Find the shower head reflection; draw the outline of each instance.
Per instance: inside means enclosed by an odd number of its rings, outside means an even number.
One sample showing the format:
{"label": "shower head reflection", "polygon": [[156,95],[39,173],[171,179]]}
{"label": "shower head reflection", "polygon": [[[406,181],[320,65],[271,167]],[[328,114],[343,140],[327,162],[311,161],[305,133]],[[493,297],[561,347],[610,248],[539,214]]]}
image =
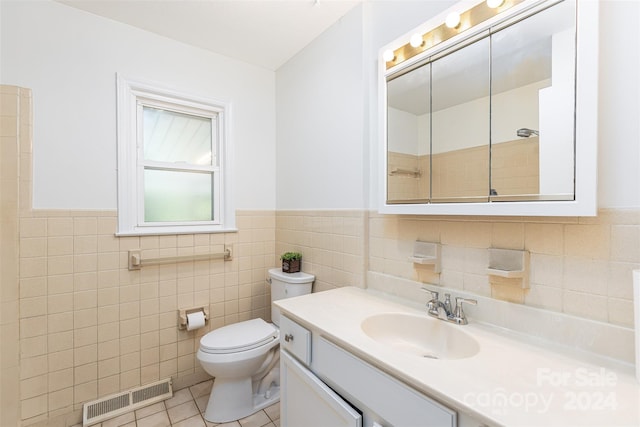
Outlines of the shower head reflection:
{"label": "shower head reflection", "polygon": [[526,138],[530,137],[534,135],[539,137],[539,131],[527,128],[521,128],[517,130],[517,136]]}

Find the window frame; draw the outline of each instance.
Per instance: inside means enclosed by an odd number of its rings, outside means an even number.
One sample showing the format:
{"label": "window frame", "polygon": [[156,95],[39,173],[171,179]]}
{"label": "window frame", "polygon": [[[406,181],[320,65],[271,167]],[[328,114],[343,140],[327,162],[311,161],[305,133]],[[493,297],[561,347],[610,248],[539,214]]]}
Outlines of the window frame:
{"label": "window frame", "polygon": [[[235,223],[235,207],[233,203],[233,183],[230,166],[234,160],[229,127],[231,107],[230,103],[183,93],[153,83],[130,79],[117,74],[117,169],[118,227],[116,235],[125,236],[229,232],[237,231]],[[212,133],[212,139],[217,142],[217,166],[203,167],[192,165],[181,167],[168,167],[169,163],[144,161],[142,113],[144,106],[163,109],[185,114],[209,118],[216,121],[216,126]],[[144,222],[144,174],[145,166],[151,166],[155,169],[191,172],[204,171],[212,174],[212,185],[213,221]]]}

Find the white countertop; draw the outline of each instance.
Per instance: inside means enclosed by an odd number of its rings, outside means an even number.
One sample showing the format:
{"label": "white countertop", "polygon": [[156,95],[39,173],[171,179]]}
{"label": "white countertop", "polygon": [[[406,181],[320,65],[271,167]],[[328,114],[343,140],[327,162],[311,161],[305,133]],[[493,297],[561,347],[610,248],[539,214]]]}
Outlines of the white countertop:
{"label": "white countertop", "polygon": [[426,312],[378,296],[359,288],[346,287],[275,302],[282,312],[377,367],[444,404],[492,426],[603,426],[640,426],[640,386],[632,372],[624,367],[569,353],[535,341],[529,342],[485,325],[474,323],[472,318],[467,326],[452,325],[476,339],[480,346],[480,351],[472,357],[452,360],[434,360],[400,352],[376,341],[365,334],[361,328],[362,321],[372,315],[391,312],[427,316]]}

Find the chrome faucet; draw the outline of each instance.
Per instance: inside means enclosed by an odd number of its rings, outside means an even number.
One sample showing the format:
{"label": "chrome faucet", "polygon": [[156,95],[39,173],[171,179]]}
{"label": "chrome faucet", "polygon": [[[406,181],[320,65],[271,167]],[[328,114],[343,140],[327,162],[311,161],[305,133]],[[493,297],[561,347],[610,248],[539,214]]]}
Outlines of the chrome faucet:
{"label": "chrome faucet", "polygon": [[427,303],[428,314],[433,317],[450,322],[462,325],[468,324],[466,316],[463,310],[462,304],[468,304],[477,305],[477,300],[458,297],[455,298],[456,303],[455,308],[452,309],[451,302],[451,298],[450,294],[446,293],[444,302],[439,300],[439,292],[424,288],[422,289],[431,293],[431,299]]}
{"label": "chrome faucet", "polygon": [[448,303],[448,306],[444,303],[439,300],[439,293],[435,291],[427,290],[431,295],[432,299],[427,303],[428,313],[431,316],[439,318],[443,320],[447,320],[452,314],[450,303],[450,295],[448,294],[446,295]]}

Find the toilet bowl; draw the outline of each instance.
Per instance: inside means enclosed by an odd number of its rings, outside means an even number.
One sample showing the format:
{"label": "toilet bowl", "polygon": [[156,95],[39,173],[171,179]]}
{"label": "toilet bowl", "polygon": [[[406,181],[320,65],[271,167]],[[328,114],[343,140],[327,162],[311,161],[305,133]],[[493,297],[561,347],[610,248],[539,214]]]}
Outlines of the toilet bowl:
{"label": "toilet bowl", "polygon": [[219,328],[202,337],[197,357],[206,372],[215,378],[205,415],[208,421],[221,423],[240,419],[277,401],[280,393],[264,392],[259,396],[254,396],[254,383],[257,381],[278,363],[277,347],[279,342],[279,332],[277,328],[261,319],[254,319]]}
{"label": "toilet bowl", "polygon": [[[215,378],[204,417],[208,422],[225,423],[246,417],[279,401],[279,310],[272,304],[271,308],[273,324],[260,319],[253,319],[225,326],[208,333],[201,338],[197,358],[205,371]],[[268,274],[271,285],[271,301],[309,293],[315,276],[304,273],[284,273],[279,269],[271,269]]]}

